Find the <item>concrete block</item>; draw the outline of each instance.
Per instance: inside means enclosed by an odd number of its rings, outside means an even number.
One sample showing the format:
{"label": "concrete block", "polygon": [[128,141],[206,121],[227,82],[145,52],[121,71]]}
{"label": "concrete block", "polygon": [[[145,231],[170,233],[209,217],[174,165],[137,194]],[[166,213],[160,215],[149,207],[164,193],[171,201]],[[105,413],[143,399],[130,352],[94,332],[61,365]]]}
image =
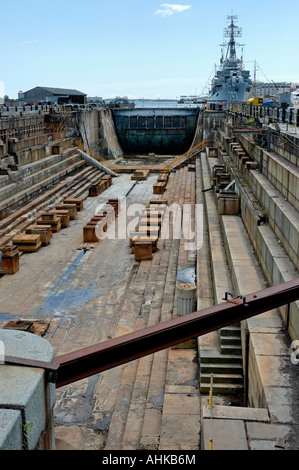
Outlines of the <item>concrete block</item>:
{"label": "concrete block", "polygon": [[255,422],[246,422],[247,433],[250,440],[262,440],[266,438],[268,440],[273,440],[276,442],[279,438],[283,438],[287,440],[287,437],[291,430],[291,426],[280,424],[267,423]]}
{"label": "concrete block", "polygon": [[[250,422],[260,422],[265,423],[269,422],[269,415],[267,409],[239,407],[233,406],[213,405],[213,419],[225,419],[242,420]],[[210,406],[203,406],[203,418],[209,419],[211,414]]]}
{"label": "concrete block", "polygon": [[0,409],[0,450],[11,450],[22,449],[23,444],[22,439],[22,415],[21,410],[4,409]]}
{"label": "concrete block", "polygon": [[219,196],[218,201],[218,213],[221,215],[237,215],[239,212],[240,202],[238,197],[231,197]]}
{"label": "concrete block", "polygon": [[[54,437],[52,425],[48,426],[52,421],[52,414],[55,403],[55,385],[51,383],[46,383],[44,369],[11,365],[4,365],[0,366],[0,407],[9,410],[19,411],[22,416],[22,435],[14,439],[14,450],[21,450],[18,446],[21,440],[30,451],[36,449],[45,430],[49,430],[50,447],[54,449]],[[0,340],[4,345],[4,356],[10,356],[33,360],[37,360],[45,362],[52,362],[54,358],[52,346],[45,340],[39,336],[24,332],[5,329],[0,329]],[[12,415],[13,420],[10,425],[16,433],[16,423],[18,423],[18,416]],[[8,433],[7,438],[9,440],[12,433]]]}
{"label": "concrete block", "polygon": [[[244,422],[241,420],[236,420],[218,419],[213,421],[212,433],[213,435],[213,450],[248,450],[248,445],[246,435]],[[210,438],[210,419],[203,419],[202,440],[202,450],[209,450],[210,446],[209,440]]]}

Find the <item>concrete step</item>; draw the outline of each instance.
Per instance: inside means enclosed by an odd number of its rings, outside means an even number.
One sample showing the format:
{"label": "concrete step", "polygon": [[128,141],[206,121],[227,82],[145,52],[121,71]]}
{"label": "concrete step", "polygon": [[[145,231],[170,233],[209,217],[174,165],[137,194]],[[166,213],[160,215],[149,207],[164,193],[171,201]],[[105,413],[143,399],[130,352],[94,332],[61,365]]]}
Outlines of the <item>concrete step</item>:
{"label": "concrete step", "polygon": [[22,190],[2,200],[0,206],[0,210],[4,210],[10,206],[14,206],[22,201],[27,200],[33,195],[53,185],[59,181],[59,180],[83,166],[85,166],[85,162],[80,158],[76,158],[74,162],[71,156],[72,162],[68,165],[64,165],[64,168],[62,169],[56,167],[56,172],[49,176],[40,180],[40,181],[28,186],[28,188],[23,189],[23,185],[18,187],[22,187]]}
{"label": "concrete step", "polygon": [[232,325],[225,327],[221,328],[221,336],[238,337],[236,338],[240,337],[240,335],[241,329],[239,324],[234,324],[236,325]]}
{"label": "concrete step", "polygon": [[[213,394],[218,395],[233,395],[242,393],[243,389],[243,385],[241,384],[223,383],[215,383],[213,387]],[[210,385],[208,384],[201,383],[200,389],[201,393],[206,394],[210,393]]]}
{"label": "concrete step", "polygon": [[15,175],[7,180],[8,184],[0,189],[0,199],[5,199],[14,194],[18,188],[22,187],[22,189],[25,189],[32,185],[33,185],[59,171],[60,169],[72,164],[78,160],[80,156],[78,154],[74,156],[71,156],[67,159],[63,159],[61,155],[52,155],[41,161],[36,162],[32,164],[21,167],[19,172]]}
{"label": "concrete step", "polygon": [[[209,393],[209,387],[206,382],[209,382],[211,373],[215,374],[215,381],[217,384],[217,390],[226,395],[235,390],[234,386],[242,384],[243,378],[242,355],[240,333],[240,324],[237,323],[220,329],[217,339],[217,344],[214,350],[200,350],[200,387],[201,393]],[[207,217],[211,262],[214,295],[216,304],[222,302],[225,292],[232,292],[233,288],[221,232],[221,226],[214,196],[214,193],[209,191],[204,193],[204,199]],[[200,162],[201,174],[203,189],[209,189],[211,186],[211,180],[212,164],[218,164],[217,160],[213,159],[213,163],[205,154],[202,154]]]}
{"label": "concrete step", "polygon": [[226,355],[239,355],[239,357],[242,353],[242,348],[241,344],[237,345],[231,344],[222,344],[222,341],[220,344],[220,350],[221,354]]}
{"label": "concrete step", "polygon": [[213,350],[202,350],[200,354],[200,363],[203,364],[209,363],[212,359],[213,363],[219,364],[223,364],[227,363],[232,364],[242,364],[242,357],[243,356],[239,355],[221,354],[219,351]]}
{"label": "concrete step", "polygon": [[62,155],[54,154],[28,164],[24,165],[19,165],[17,171],[10,172],[10,176],[0,176],[0,186],[1,188],[24,180],[24,179],[30,175],[61,161],[63,159]]}
{"label": "concrete step", "polygon": [[[217,374],[213,374],[213,384],[223,384],[227,383],[232,384],[243,384],[243,376],[240,374],[232,374],[234,373],[228,374],[219,374],[215,373]],[[201,384],[210,384],[211,382],[211,374],[206,373],[202,373],[201,376]]]}
{"label": "concrete step", "polygon": [[240,346],[241,344],[241,340],[240,336],[232,335],[234,336],[223,335],[220,331],[220,344],[224,346],[226,345],[229,346],[229,345],[231,346],[235,345],[236,346]]}
{"label": "concrete step", "polygon": [[243,368],[241,364],[226,362],[220,363],[214,362],[210,361],[205,363],[201,363],[200,366],[200,373],[207,373],[226,374],[235,373],[240,374],[243,372]]}

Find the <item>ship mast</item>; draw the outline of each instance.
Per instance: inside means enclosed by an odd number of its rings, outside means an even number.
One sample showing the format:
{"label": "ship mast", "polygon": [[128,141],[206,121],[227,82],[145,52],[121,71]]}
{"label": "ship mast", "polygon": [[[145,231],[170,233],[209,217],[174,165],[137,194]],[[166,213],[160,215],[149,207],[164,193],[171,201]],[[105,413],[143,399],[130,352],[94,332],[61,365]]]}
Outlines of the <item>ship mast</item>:
{"label": "ship mast", "polygon": [[237,37],[241,37],[242,35],[242,29],[235,25],[234,21],[238,19],[238,16],[232,16],[227,16],[227,19],[231,22],[229,26],[225,29],[225,37],[231,38],[230,39],[227,45],[228,47],[227,52],[227,56],[228,58],[228,54],[230,59],[236,59],[236,45],[241,46],[238,44],[236,44],[235,38]]}

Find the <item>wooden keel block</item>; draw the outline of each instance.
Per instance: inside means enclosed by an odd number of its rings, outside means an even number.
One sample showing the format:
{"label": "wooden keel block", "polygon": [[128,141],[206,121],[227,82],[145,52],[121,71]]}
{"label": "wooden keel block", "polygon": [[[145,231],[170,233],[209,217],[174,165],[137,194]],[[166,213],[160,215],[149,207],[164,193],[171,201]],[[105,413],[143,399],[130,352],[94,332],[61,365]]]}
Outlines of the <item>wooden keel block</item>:
{"label": "wooden keel block", "polygon": [[5,274],[12,275],[19,271],[19,258],[20,256],[18,247],[13,246],[12,249],[11,253],[7,257],[3,252],[8,254],[9,248],[6,252],[6,246],[5,248],[1,250],[3,255],[0,270],[0,274]]}
{"label": "wooden keel block", "polygon": [[161,199],[154,199],[150,200],[149,204],[152,205],[166,205],[168,204],[168,200],[163,198]]}
{"label": "wooden keel block", "polygon": [[157,182],[153,187],[153,193],[156,194],[163,194],[165,192],[166,188],[166,183],[164,182]]}
{"label": "wooden keel block", "polygon": [[37,219],[36,224],[39,225],[50,225],[53,233],[56,233],[60,231],[62,227],[61,224],[60,218],[56,215],[51,214],[53,215],[43,215],[41,218]]}
{"label": "wooden keel block", "polygon": [[132,241],[131,246],[134,250],[136,242],[150,242],[152,245],[152,251],[155,252],[157,251],[157,247],[158,239],[159,241],[158,235],[148,235],[140,233],[139,233],[132,237]]}
{"label": "wooden keel block", "polygon": [[13,239],[13,244],[17,246],[18,246],[19,250],[25,252],[34,252],[38,250],[41,246],[42,245],[40,235],[36,234],[18,234],[20,235],[16,235]]}
{"label": "wooden keel block", "polygon": [[17,254],[19,254],[19,250],[17,246],[13,245],[7,245],[1,248],[1,249],[3,257],[7,258],[12,257],[13,257]]}
{"label": "wooden keel block", "polygon": [[137,261],[152,260],[153,256],[152,243],[149,241],[136,241],[134,245],[134,250],[135,260]]}
{"label": "wooden keel block", "polygon": [[50,213],[48,214],[56,214],[61,220],[61,224],[62,228],[64,228],[68,227],[70,220],[69,210],[52,210],[48,212]]}
{"label": "wooden keel block", "polygon": [[94,225],[87,224],[83,229],[83,241],[86,242],[91,242],[96,243],[100,241],[96,235],[96,224]]}
{"label": "wooden keel block", "polygon": [[77,212],[78,212],[76,204],[59,204],[61,205],[57,205],[56,208],[58,210],[67,210],[69,211],[70,219],[72,220],[76,220],[77,218]]}
{"label": "wooden keel block", "polygon": [[52,236],[52,227],[49,225],[31,225],[33,226],[29,226],[26,230],[26,234],[36,234],[40,235],[42,245],[45,246],[49,244],[51,240]]}
{"label": "wooden keel block", "polygon": [[75,204],[77,208],[77,211],[81,211],[83,208],[83,199],[81,198],[68,198],[68,197],[64,199],[64,204]]}
{"label": "wooden keel block", "polygon": [[97,197],[100,193],[100,188],[99,184],[94,184],[90,186],[89,191],[89,197]]}

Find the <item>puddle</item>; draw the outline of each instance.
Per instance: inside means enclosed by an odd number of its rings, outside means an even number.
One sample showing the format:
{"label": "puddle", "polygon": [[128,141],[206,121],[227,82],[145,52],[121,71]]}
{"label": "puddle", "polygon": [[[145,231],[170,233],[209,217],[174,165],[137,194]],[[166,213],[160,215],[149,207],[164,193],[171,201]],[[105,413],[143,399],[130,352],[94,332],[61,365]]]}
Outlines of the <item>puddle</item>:
{"label": "puddle", "polygon": [[80,289],[78,290],[72,289],[65,292],[57,294],[52,295],[47,298],[45,304],[38,311],[40,314],[44,314],[54,316],[60,316],[64,315],[68,311],[78,308],[84,307],[89,301],[102,295],[104,291],[95,292],[90,289]]}
{"label": "puddle", "polygon": [[65,281],[66,281],[72,272],[79,263],[85,254],[86,253],[85,250],[82,250],[81,254],[78,257],[73,264],[69,269],[65,275],[63,276],[62,280]]}
{"label": "puddle", "polygon": [[177,276],[177,281],[179,281],[187,284],[196,285],[196,278],[195,267],[191,267],[184,270],[182,270],[178,271]]}
{"label": "puddle", "polygon": [[9,321],[14,320],[20,318],[17,316],[15,316],[8,313],[0,313],[0,321]]}

